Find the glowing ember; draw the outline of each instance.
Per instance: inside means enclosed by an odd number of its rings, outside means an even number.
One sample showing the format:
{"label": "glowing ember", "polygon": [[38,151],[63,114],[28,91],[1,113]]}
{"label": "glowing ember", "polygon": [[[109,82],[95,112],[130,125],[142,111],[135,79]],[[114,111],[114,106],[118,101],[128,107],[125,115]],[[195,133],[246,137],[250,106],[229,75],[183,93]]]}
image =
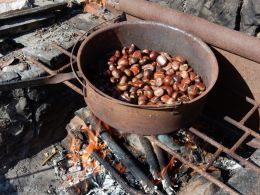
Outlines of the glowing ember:
{"label": "glowing ember", "polygon": [[160,178],[164,178],[163,177],[168,170],[174,165],[174,161],[176,160],[176,157],[173,156],[167,165],[160,171],[159,176]]}
{"label": "glowing ember", "polygon": [[90,7],[87,6],[90,4],[92,4],[92,8],[92,9],[96,9],[97,8],[93,6],[93,4],[95,5],[102,6],[100,7],[105,8],[106,4],[106,0],[85,0],[84,4],[85,4],[84,8],[84,12],[88,12],[90,8]]}
{"label": "glowing ember", "polygon": [[122,165],[123,164],[119,162],[115,164],[115,167],[121,174],[125,172],[126,168]]}

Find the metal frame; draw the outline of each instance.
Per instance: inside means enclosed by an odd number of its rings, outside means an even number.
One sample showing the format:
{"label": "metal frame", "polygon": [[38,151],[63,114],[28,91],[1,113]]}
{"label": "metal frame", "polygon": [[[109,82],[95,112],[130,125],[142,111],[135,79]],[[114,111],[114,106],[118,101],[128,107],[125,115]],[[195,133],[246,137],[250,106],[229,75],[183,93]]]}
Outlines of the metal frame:
{"label": "metal frame", "polygon": [[260,104],[248,97],[245,98],[247,102],[254,106],[244,116],[239,122],[227,116],[224,117],[224,120],[233,125],[244,132],[244,133],[231,148],[227,148],[210,137],[193,127],[189,128],[189,131],[198,137],[207,142],[213,146],[217,148],[217,150],[214,154],[209,163],[203,169],[195,165],[188,161],[179,154],[160,141],[154,137],[148,135],[148,139],[153,143],[175,157],[184,164],[188,166],[201,175],[210,181],[231,194],[239,194],[239,192],[211,175],[207,172],[208,168],[214,163],[221,153],[225,153],[233,158],[243,165],[247,167],[252,169],[260,174],[260,167],[245,159],[237,154],[236,155],[236,150],[242,145],[246,138],[250,135],[255,138],[260,139],[260,134],[247,127],[244,125],[247,120],[260,108]]}

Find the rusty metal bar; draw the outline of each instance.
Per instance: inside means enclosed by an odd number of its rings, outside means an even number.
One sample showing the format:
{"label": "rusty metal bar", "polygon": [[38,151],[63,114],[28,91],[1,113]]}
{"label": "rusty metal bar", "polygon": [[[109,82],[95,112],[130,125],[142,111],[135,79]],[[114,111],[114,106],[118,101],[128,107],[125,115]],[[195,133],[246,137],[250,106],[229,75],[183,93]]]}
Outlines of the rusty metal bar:
{"label": "rusty metal bar", "polygon": [[196,172],[200,174],[207,179],[221,188],[226,191],[230,193],[231,194],[235,194],[237,195],[240,194],[233,189],[228,186],[217,179],[200,168],[191,163],[184,158],[176,152],[171,149],[166,145],[157,140],[156,138],[152,137],[148,137],[149,140],[164,150],[170,154],[174,156],[180,161],[184,164],[189,166],[191,168]]}
{"label": "rusty metal bar", "polygon": [[258,105],[254,105],[254,106],[240,121],[240,123],[243,124],[251,117],[258,108],[259,106]]}
{"label": "rusty metal bar", "polygon": [[[57,73],[60,73],[64,71],[70,67],[72,65],[69,63],[67,64],[66,64],[60,68],[54,71]],[[72,64],[75,65],[76,63],[76,61],[73,61]]]}
{"label": "rusty metal bar", "polygon": [[257,138],[258,139],[260,139],[260,134],[259,134],[247,127],[236,121],[228,116],[225,116],[224,119],[225,120],[236,127],[244,131]]}
{"label": "rusty metal bar", "polygon": [[216,152],[215,152],[213,156],[210,160],[209,162],[204,169],[206,172],[208,169],[214,162],[219,156],[223,151],[221,148],[218,148]]}
{"label": "rusty metal bar", "polygon": [[246,160],[222,145],[206,135],[202,133],[196,129],[192,127],[188,129],[190,130],[189,131],[206,141],[215,147],[218,148],[222,149],[223,151],[224,152],[229,155],[233,158],[237,160],[243,165],[249,167],[253,169],[259,173],[260,173],[260,168],[257,166]]}
{"label": "rusty metal bar", "polygon": [[157,21],[177,27],[193,34],[199,37],[208,43],[223,49],[260,63],[260,57],[259,53],[260,43],[260,39],[250,36],[244,33],[239,32],[208,21],[204,19],[181,12],[175,10],[170,8],[161,7],[159,4],[150,2],[143,0],[120,0],[119,5],[120,9],[125,12],[140,18],[147,20]]}
{"label": "rusty metal bar", "polygon": [[249,133],[245,132],[241,138],[240,136],[240,139],[234,144],[230,150],[233,152],[235,152],[238,147],[242,144],[249,135]]}
{"label": "rusty metal bar", "polygon": [[1,83],[0,86],[0,91],[7,91],[15,89],[23,88],[40,86],[44,85],[57,84],[65,81],[70,80],[74,78],[74,74],[72,73],[60,73],[62,74],[48,76],[42,77],[38,77],[33,79],[18,81]]}
{"label": "rusty metal bar", "polygon": [[[28,59],[27,60],[39,67],[43,69],[49,74],[51,75],[55,75],[56,73],[56,72],[52,70],[40,62],[34,58],[30,56],[26,58]],[[82,90],[75,85],[68,81],[66,81],[62,82],[76,92],[83,96],[84,96]]]}
{"label": "rusty metal bar", "polygon": [[246,97],[246,101],[251,104],[253,105],[257,105],[260,106],[259,103],[258,103],[254,100],[248,97]]}
{"label": "rusty metal bar", "polygon": [[77,60],[77,57],[75,55],[71,54],[72,53],[68,51],[63,48],[55,43],[51,43],[52,46],[59,50],[63,53],[69,57],[71,57],[71,55],[73,60]]}

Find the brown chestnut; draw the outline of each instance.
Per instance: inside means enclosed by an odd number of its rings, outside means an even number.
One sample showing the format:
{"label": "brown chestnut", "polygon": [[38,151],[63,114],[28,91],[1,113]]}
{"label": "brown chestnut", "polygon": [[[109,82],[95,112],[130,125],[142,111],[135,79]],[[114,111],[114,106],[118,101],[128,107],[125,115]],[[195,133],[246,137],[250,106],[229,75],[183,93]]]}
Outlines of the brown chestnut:
{"label": "brown chestnut", "polygon": [[166,57],[163,55],[159,55],[156,60],[159,65],[162,66],[163,66],[167,65],[168,61]]}
{"label": "brown chestnut", "polygon": [[157,87],[159,87],[163,85],[163,79],[159,77],[155,79],[155,83]]}
{"label": "brown chestnut", "polygon": [[159,54],[159,53],[153,50],[153,52],[152,50],[149,56],[151,60],[155,61],[157,58]]}
{"label": "brown chestnut", "polygon": [[160,98],[162,102],[166,103],[170,97],[169,95],[164,95]]}
{"label": "brown chestnut", "polygon": [[124,84],[119,84],[117,85],[117,89],[119,89],[121,91],[126,91],[129,87],[130,86],[126,83]]}
{"label": "brown chestnut", "polygon": [[123,85],[127,83],[127,77],[125,75],[121,77],[119,81],[119,85]]}
{"label": "brown chestnut", "polygon": [[164,89],[159,87],[160,88],[155,89],[154,91],[154,95],[157,97],[161,97],[164,93]]}
{"label": "brown chestnut", "polygon": [[154,74],[154,79],[160,78],[164,79],[162,78],[165,78],[165,76],[164,72],[160,71],[156,71]]}
{"label": "brown chestnut", "polygon": [[134,52],[132,56],[140,60],[142,58],[142,54],[140,50],[138,50]]}
{"label": "brown chestnut", "polygon": [[128,54],[129,52],[129,54],[133,54],[136,49],[136,46],[133,44],[132,43],[130,47],[129,48]]}
{"label": "brown chestnut", "polygon": [[188,68],[188,64],[184,63],[186,64],[181,64],[179,68],[180,71],[186,71],[189,72],[187,71],[189,67]]}
{"label": "brown chestnut", "polygon": [[134,57],[130,57],[129,60],[129,64],[132,65],[137,63],[138,61],[138,59]]}
{"label": "brown chestnut", "polygon": [[174,60],[178,61],[182,63],[185,63],[186,61],[186,59],[181,55],[176,55],[175,57],[174,55]]}
{"label": "brown chestnut", "polygon": [[132,74],[132,71],[129,69],[125,69],[124,71],[125,75],[127,75],[129,78]]}
{"label": "brown chestnut", "polygon": [[123,47],[122,52],[123,55],[128,55],[128,48],[127,47]]}
{"label": "brown chestnut", "polygon": [[121,71],[116,69],[111,72],[112,76],[118,79],[119,79],[121,75]]}
{"label": "brown chestnut", "polygon": [[171,62],[171,63],[173,70],[177,71],[178,69],[179,71],[180,63],[181,62],[174,60],[176,61]]}
{"label": "brown chestnut", "polygon": [[196,83],[195,82],[195,87],[199,89],[201,91],[205,91],[206,89],[206,87],[204,83],[200,82]]}
{"label": "brown chestnut", "polygon": [[166,91],[169,96],[171,96],[173,92],[173,88],[169,86],[165,88]]}
{"label": "brown chestnut", "polygon": [[146,105],[148,101],[148,98],[146,96],[142,95],[141,94],[138,98],[138,105]]}
{"label": "brown chestnut", "polygon": [[136,75],[140,72],[139,68],[139,64],[136,64],[132,65],[130,69],[134,75]]}

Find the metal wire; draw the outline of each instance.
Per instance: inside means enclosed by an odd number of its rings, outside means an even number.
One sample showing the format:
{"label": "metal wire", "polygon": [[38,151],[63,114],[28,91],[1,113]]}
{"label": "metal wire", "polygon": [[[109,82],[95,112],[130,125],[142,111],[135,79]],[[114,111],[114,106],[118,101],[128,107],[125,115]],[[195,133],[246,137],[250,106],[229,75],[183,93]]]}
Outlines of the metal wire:
{"label": "metal wire", "polygon": [[78,44],[83,37],[86,38],[90,32],[97,28],[106,23],[120,18],[122,16],[118,16],[113,18],[100,23],[101,24],[98,24],[94,26],[87,31],[82,34],[77,40],[75,44],[74,44],[70,54],[71,54],[70,57],[70,62],[72,71],[75,77],[78,81],[83,87],[84,88],[86,88],[85,84],[83,83],[77,74],[73,66],[73,56],[74,56],[73,54],[77,44]]}

